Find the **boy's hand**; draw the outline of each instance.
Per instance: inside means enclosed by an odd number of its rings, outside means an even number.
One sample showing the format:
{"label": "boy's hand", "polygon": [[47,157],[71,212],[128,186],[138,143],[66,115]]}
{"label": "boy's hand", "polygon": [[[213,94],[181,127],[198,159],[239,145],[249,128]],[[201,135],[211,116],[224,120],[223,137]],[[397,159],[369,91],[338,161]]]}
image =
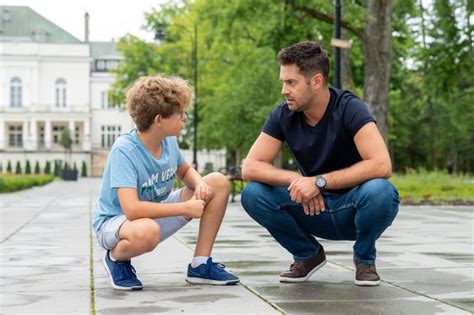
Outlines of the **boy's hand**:
{"label": "boy's hand", "polygon": [[199,200],[192,198],[184,203],[186,211],[185,215],[190,217],[193,218],[200,218],[202,215],[204,211],[205,202],[203,200]]}
{"label": "boy's hand", "polygon": [[203,181],[201,181],[195,186],[194,193],[194,197],[199,200],[203,200],[206,204],[210,199],[212,194],[212,188]]}

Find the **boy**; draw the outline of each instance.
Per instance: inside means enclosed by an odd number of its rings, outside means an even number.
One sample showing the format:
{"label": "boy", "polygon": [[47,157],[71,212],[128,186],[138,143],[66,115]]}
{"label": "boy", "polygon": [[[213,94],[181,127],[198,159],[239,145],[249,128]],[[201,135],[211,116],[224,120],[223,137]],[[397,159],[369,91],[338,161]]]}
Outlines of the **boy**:
{"label": "boy", "polygon": [[[127,93],[127,103],[129,112],[136,125],[136,129],[122,135],[115,141],[108,158],[105,168],[93,226],[100,245],[107,250],[103,262],[110,277],[113,289],[122,290],[138,290],[143,288],[142,283],[138,280],[130,259],[153,250],[156,246],[185,225],[193,218],[200,218],[200,227],[194,257],[188,267],[186,281],[195,284],[229,285],[239,283],[239,278],[224,270],[224,265],[213,262],[210,254],[227,205],[229,186],[225,177],[219,173],[212,173],[202,178],[185,160],[178,146],[176,136],[180,135],[187,117],[185,110],[191,102],[191,90],[187,82],[180,78],[158,75],[140,78]],[[172,191],[176,175],[185,183],[185,187],[176,191]]]}

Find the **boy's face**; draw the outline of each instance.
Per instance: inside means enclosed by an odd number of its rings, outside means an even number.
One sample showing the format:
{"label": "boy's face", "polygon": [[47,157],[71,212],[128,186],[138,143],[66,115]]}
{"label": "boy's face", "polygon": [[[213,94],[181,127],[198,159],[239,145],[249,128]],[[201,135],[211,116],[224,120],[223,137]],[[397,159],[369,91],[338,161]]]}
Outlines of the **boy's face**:
{"label": "boy's face", "polygon": [[164,133],[165,131],[166,136],[176,136],[180,135],[185,125],[185,123],[188,117],[187,113],[184,111],[178,111],[178,112],[174,114],[167,118],[163,118],[162,121],[162,126]]}

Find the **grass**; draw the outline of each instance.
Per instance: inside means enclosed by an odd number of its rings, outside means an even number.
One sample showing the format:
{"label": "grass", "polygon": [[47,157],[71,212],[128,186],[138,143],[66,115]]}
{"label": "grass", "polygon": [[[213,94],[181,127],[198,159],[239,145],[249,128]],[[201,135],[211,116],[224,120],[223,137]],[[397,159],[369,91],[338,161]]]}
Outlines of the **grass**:
{"label": "grass", "polygon": [[53,175],[22,175],[4,174],[0,174],[0,193],[13,192],[30,188],[34,186],[41,186],[51,182],[55,179]]}
{"label": "grass", "polygon": [[474,205],[474,177],[466,175],[451,175],[444,172],[436,171],[430,172],[421,170],[419,171],[412,171],[405,174],[396,174],[392,176],[390,180],[397,188],[399,192],[402,204],[458,204]]}

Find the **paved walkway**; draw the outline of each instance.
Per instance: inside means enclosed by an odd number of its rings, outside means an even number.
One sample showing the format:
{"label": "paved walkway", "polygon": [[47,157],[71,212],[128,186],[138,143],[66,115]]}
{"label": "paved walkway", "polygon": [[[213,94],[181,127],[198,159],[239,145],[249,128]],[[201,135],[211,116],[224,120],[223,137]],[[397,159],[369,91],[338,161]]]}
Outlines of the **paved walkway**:
{"label": "paved walkway", "polygon": [[104,252],[96,243],[95,237],[89,227],[100,183],[99,179],[82,179],[78,182],[55,182],[49,185],[17,193],[0,195],[0,314],[33,313],[37,314],[66,313],[131,314],[147,313],[266,314],[326,313],[383,314],[468,314],[474,311],[474,212],[472,207],[402,207],[394,225],[378,242],[378,269],[384,281],[376,288],[357,287],[353,284],[352,243],[323,241],[330,262],[312,277],[311,281],[303,284],[279,284],[277,275],[289,265],[290,257],[266,232],[246,215],[238,202],[230,204],[213,253],[214,257],[240,276],[242,285],[228,287],[194,286],[184,282],[186,266],[192,257],[192,250],[198,225],[196,220],[159,246],[156,250],[134,260],[134,264],[145,287],[144,291],[122,292],[111,289],[101,262]]}

